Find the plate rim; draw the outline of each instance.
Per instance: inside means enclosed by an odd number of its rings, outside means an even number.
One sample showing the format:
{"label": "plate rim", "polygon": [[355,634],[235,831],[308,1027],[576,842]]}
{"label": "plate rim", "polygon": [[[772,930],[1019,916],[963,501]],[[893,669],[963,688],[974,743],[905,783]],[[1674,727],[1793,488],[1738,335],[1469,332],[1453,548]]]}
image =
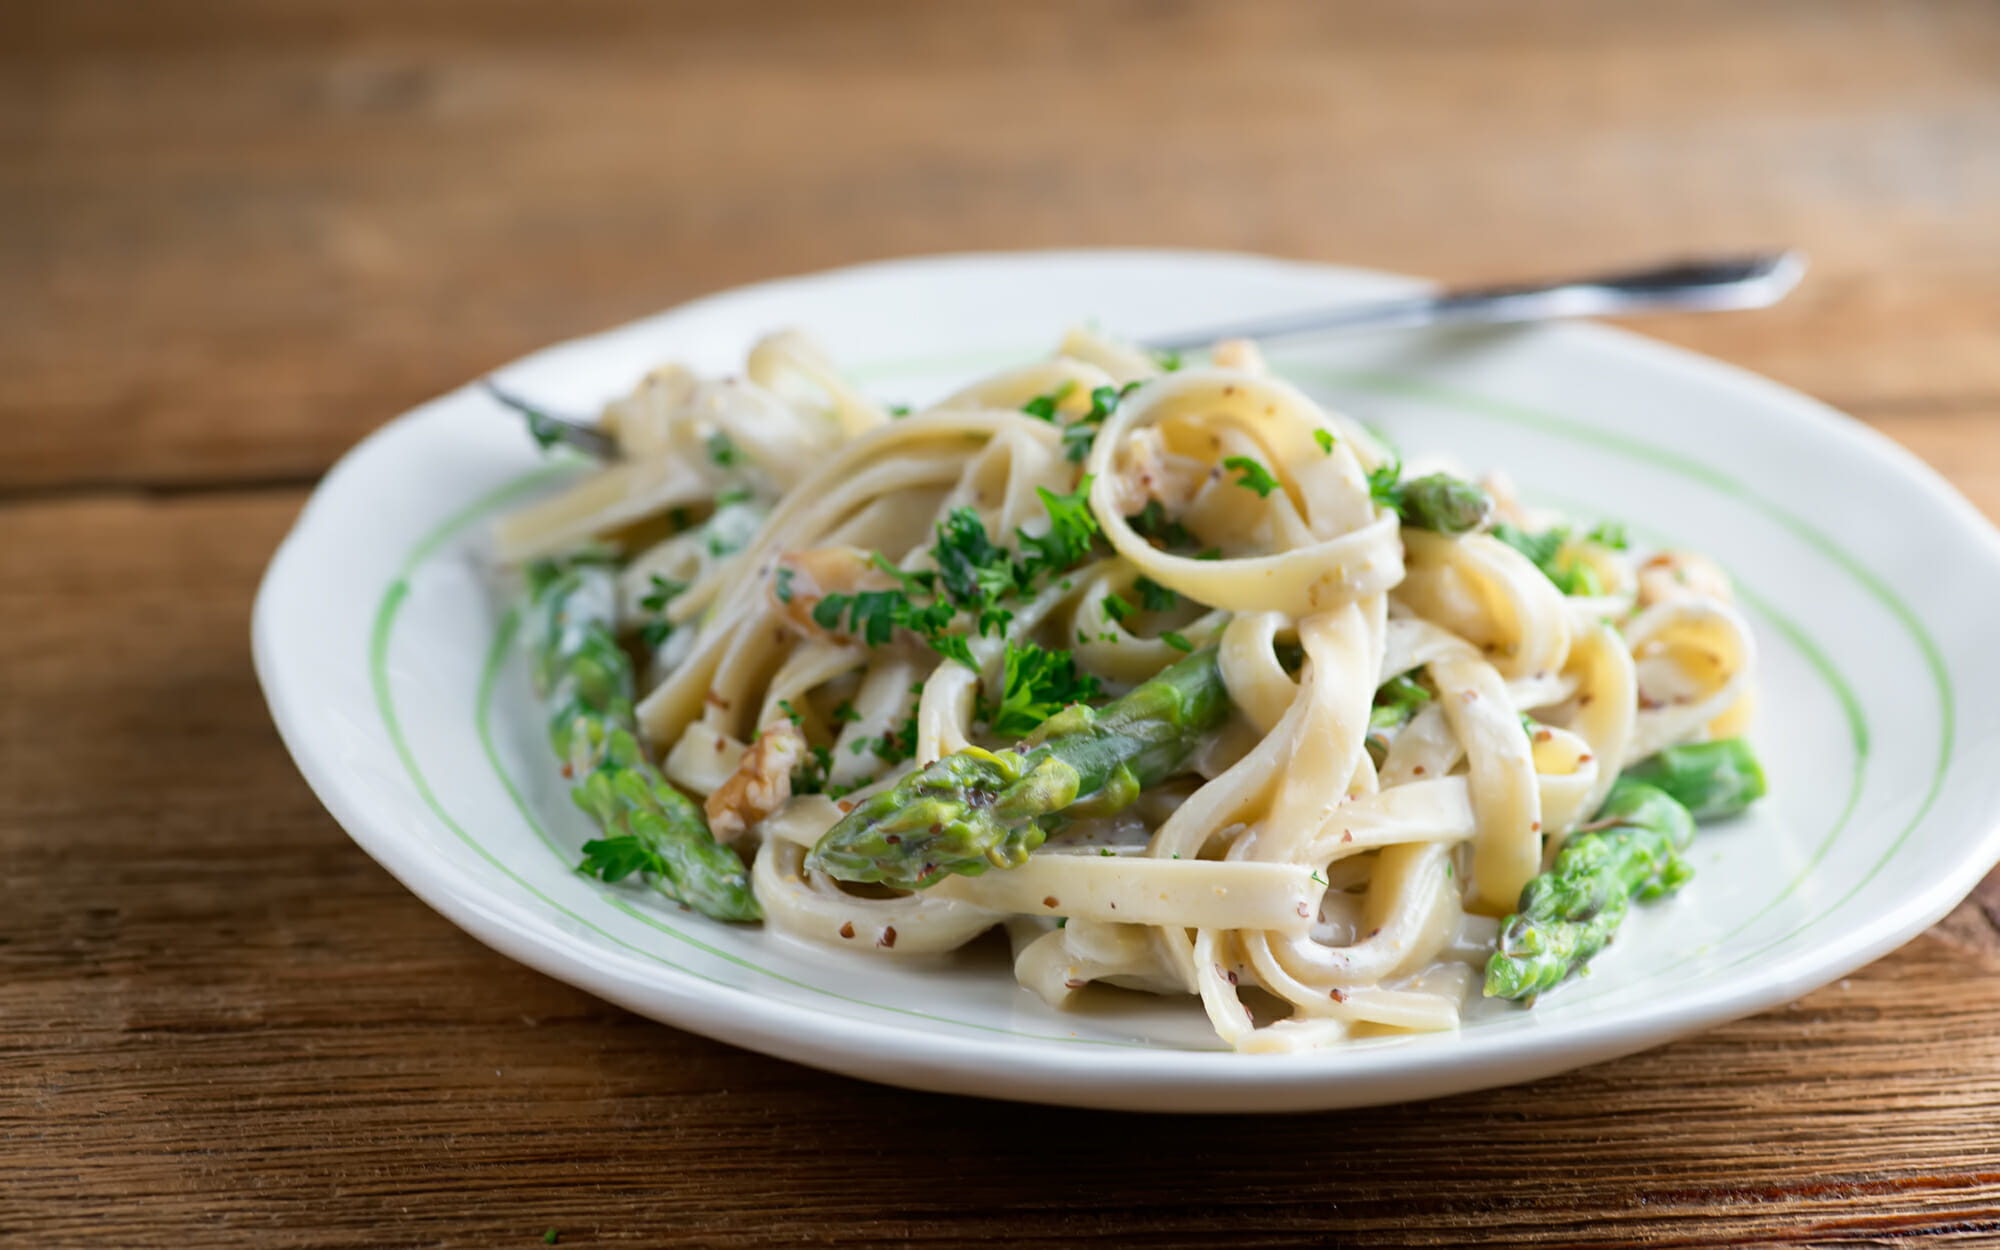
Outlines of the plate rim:
{"label": "plate rim", "polygon": [[[1990,813],[1974,849],[1896,907],[1835,941],[1841,953],[1778,977],[1740,978],[1703,996],[1691,1011],[1634,1007],[1566,1025],[1559,1057],[1537,1053],[1534,1029],[1483,1042],[1485,1065],[1464,1064],[1457,1045],[1253,1056],[1163,1047],[1120,1048],[1117,1088],[1106,1088],[1101,1048],[1045,1043],[971,1094],[1020,1100],[1159,1110],[1248,1110],[1360,1105],[1445,1094],[1542,1076],[1642,1049],[1785,1001],[1877,958],[1947,914],[2000,856],[2000,819]],[[313,792],[359,846],[433,909],[500,953],[643,1015],[795,1062],[918,1089],[948,1085],[966,1060],[992,1057],[993,1041],[935,1033],[914,1034],[892,1022],[816,1013],[810,1007],[699,979],[699,974],[636,976],[532,913],[376,823],[342,787],[338,767],[300,721],[302,712],[283,683],[275,606],[302,539],[361,465],[389,450],[397,435],[466,394],[470,383],[403,413],[369,434],[329,469],[275,554],[259,588],[252,618],[252,658],[281,736]],[[862,281],[903,268],[1103,261],[1261,266],[1323,280],[1417,287],[1420,281],[1370,270],[1234,252],[1146,248],[1089,248],[951,253],[870,262],[730,288],[643,318],[545,347],[500,367],[504,371],[640,326],[696,318],[720,301],[765,298],[807,284]],[[1743,368],[1594,322],[1574,329],[1599,346],[1756,391],[1760,406],[1867,453],[1955,515],[1961,530],[1977,538],[1992,571],[2000,569],[2000,533],[1938,473],[1895,441],[1812,398]],[[1372,1080],[1381,1096],[1283,1099],[1314,1076],[1341,1088]],[[426,532],[398,565],[404,578],[437,546]],[[1182,1096],[1162,1107],[1157,1096],[1167,1088]],[[917,1063],[885,1068],[887,1054]],[[1191,1080],[1210,1097],[1187,1099]],[[1957,749],[1943,746],[1947,766]]]}

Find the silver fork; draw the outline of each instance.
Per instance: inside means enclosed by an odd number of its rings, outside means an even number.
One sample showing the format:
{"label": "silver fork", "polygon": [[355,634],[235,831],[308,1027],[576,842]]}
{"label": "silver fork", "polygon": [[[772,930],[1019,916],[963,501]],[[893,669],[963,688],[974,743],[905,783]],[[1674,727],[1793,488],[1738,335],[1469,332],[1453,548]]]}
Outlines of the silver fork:
{"label": "silver fork", "polygon": [[[1717,311],[1761,308],[1778,302],[1796,286],[1806,269],[1806,258],[1796,249],[1739,256],[1684,260],[1632,271],[1550,281],[1463,288],[1385,300],[1355,302],[1230,325],[1146,337],[1139,345],[1158,352],[1186,350],[1233,338],[1260,340],[1315,334],[1454,325],[1501,324],[1566,318],[1677,311]],[[545,447],[560,442],[599,458],[616,458],[616,441],[588,422],[554,415],[502,388],[489,377],[482,384],[494,399],[527,417],[530,434]]]}

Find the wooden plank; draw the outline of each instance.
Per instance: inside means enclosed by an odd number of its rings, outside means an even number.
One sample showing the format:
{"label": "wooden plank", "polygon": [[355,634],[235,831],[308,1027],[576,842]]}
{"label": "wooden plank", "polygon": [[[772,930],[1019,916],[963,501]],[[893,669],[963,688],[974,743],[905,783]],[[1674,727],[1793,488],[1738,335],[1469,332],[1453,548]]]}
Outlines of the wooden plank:
{"label": "wooden plank", "polygon": [[491,954],[426,909],[346,841],[289,766],[249,674],[246,621],[255,577],[303,498],[293,489],[379,420],[519,352],[742,280],[908,251],[1111,242],[1244,248],[1475,279],[1776,240],[1809,247],[1817,268],[1798,298],[1767,314],[1648,322],[1645,329],[1774,375],[1869,417],[2000,519],[2000,11],[1981,1],[1476,5],[1169,4],[645,3],[640,0],[196,0],[171,6],[29,1],[0,8],[0,408],[0,868],[0,1242],[40,1245],[527,1245],[554,1226],[567,1244],[1505,1244],[1994,1243],[2000,1224],[2000,875],[1910,947],[1785,1009],[1553,1081],[1404,1108],[1291,1118],[1143,1119],[906,1094],[823,1076],[644,1022]]}
{"label": "wooden plank", "polygon": [[753,1246],[783,1241],[920,1244],[1280,1245],[1337,1236],[1342,1244],[1739,1244],[1765,1237],[1826,1242],[1923,1234],[1978,1240],[2000,1227],[2000,880],[1905,950],[1792,1006],[1644,1055],[1535,1085],[1406,1107],[1334,1115],[1140,1119],[907,1094],[824,1076],[641,1021],[500,958],[431,913],[347,841],[289,766],[249,674],[245,622],[256,575],[301,502],[298,493],[272,490],[170,499],[88,499],[0,506],[0,612],[16,629],[0,658],[0,1021],[0,1240],[45,1246],[523,1245],[553,1226],[572,1244]]}
{"label": "wooden plank", "polygon": [[1656,323],[1659,332],[1872,414],[2000,397],[2000,73],[2000,11],[1980,2],[1591,5],[1373,5],[931,5],[517,4],[207,0],[173,9],[96,2],[10,5],[0,24],[0,345],[0,493],[110,485],[305,480],[382,419],[524,351],[742,281],[873,257],[934,250],[1103,243],[1252,249],[1469,279],[1601,265],[1664,253],[1789,241],[1810,249],[1818,268],[1794,302],[1767,314]]}

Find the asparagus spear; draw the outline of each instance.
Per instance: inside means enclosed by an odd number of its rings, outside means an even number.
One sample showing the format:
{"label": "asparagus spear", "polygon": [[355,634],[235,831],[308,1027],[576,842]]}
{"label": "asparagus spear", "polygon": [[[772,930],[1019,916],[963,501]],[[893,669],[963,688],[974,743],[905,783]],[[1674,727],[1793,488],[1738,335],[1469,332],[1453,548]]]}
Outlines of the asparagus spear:
{"label": "asparagus spear", "polygon": [[1656,787],[1621,776],[1592,824],[1596,827],[1570,837],[1550,870],[1535,877],[1524,888],[1515,912],[1502,923],[1495,952],[1486,964],[1485,995],[1530,1000],[1583,966],[1609,942],[1634,896],[1644,901],[1676,891],[1694,872],[1681,853],[1692,839],[1695,823],[1685,807]]}
{"label": "asparagus spear", "polygon": [[1746,739],[1736,738],[1666,748],[1625,770],[1623,776],[1651,785],[1674,797],[1698,822],[1735,815],[1765,793],[1765,780],[1760,766]]}
{"label": "asparagus spear", "polygon": [[647,759],[636,737],[633,702],[636,685],[631,661],[615,638],[616,584],[613,570],[603,558],[588,553],[565,560],[539,560],[528,569],[529,641],[537,690],[552,706],[549,737],[569,776],[582,779],[571,794],[578,805],[595,819],[607,837],[585,843],[581,870],[612,883],[639,872],[661,893],[716,919],[748,921],[762,917],[740,858],[712,837],[700,806],[672,786]]}
{"label": "asparagus spear", "polygon": [[1481,528],[1491,520],[1495,505],[1488,493],[1477,485],[1444,473],[1433,473],[1400,484],[1399,514],[1404,524],[1450,536],[1461,535]]}
{"label": "asparagus spear", "polygon": [[1127,806],[1146,787],[1174,774],[1227,715],[1229,703],[1213,646],[1193,653],[1101,710],[1075,704],[1054,715],[1014,748],[997,752],[972,747],[947,756],[859,804],[823,836],[811,854],[809,863],[839,879],[918,890],[952,874],[979,875],[989,866],[1017,867],[1041,844],[1056,817],[1105,815]]}

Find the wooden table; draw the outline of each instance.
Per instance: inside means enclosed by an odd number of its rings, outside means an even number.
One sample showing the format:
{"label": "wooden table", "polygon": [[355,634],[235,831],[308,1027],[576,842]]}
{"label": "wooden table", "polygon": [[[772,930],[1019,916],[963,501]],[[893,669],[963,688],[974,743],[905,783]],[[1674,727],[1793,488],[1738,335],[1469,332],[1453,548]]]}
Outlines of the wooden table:
{"label": "wooden table", "polygon": [[1020,1243],[1131,1245],[1868,1242],[2000,1238],[2000,882],[1904,950],[1787,1008],[1640,1056],[1531,1086],[1394,1109],[1289,1118],[1146,1119],[918,1096],[826,1077],[642,1021],[500,958],[432,914],[351,845],[300,782],[271,728],[247,661],[247,610],[258,573],[319,473],[382,419],[528,349],[750,279],[909,251],[1072,244],[1198,245],[1332,259],[1472,280],[1783,241],[1815,258],[1809,284],[1772,313],[1648,322],[1646,330],[1774,376],[1857,414],[1917,451],[2000,517],[2000,9],[1988,3],[1351,4],[651,4],[635,0],[213,0],[173,5],[19,1],[0,11],[0,787],[0,1243],[43,1246],[530,1245],[557,1228],[563,1244]]}

